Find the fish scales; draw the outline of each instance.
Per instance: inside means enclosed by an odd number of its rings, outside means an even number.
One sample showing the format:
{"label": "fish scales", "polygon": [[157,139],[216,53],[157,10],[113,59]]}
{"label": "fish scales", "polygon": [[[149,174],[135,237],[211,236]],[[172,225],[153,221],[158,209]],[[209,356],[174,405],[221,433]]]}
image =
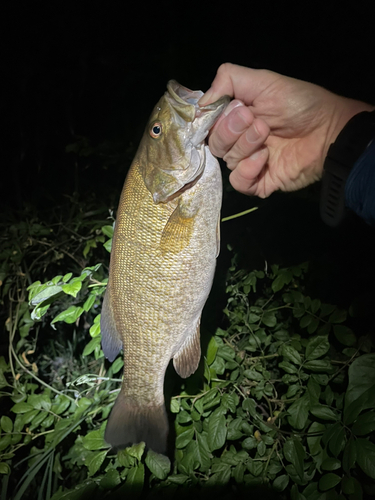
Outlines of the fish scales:
{"label": "fish scales", "polygon": [[[224,97],[218,104],[210,106],[200,125],[206,128],[196,139],[196,145],[189,134],[195,121],[195,114],[202,115],[196,103],[202,93],[190,91],[170,81],[168,91],[155,108],[125,182],[119,205],[112,247],[108,287],[104,299],[101,323],[103,352],[112,361],[122,346],[124,353],[124,370],[121,390],[107,424],[105,440],[119,449],[134,442],[145,441],[147,446],[158,452],[165,453],[168,427],[163,390],[165,371],[172,357],[177,371],[183,378],[196,371],[200,358],[199,327],[201,313],[212,284],[219,244],[218,230],[222,194],[221,175],[218,163],[204,143],[208,130],[229,100]],[[152,136],[160,127],[165,135],[165,143]],[[194,105],[181,98],[189,91],[194,97]],[[185,171],[192,170],[190,177]]]}

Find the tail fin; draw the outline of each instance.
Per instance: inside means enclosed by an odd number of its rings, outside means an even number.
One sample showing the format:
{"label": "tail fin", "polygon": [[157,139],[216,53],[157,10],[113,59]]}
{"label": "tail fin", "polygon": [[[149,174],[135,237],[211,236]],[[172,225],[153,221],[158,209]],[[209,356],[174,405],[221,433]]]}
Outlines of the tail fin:
{"label": "tail fin", "polygon": [[165,454],[167,449],[167,437],[169,428],[167,415],[165,405],[148,407],[136,405],[133,398],[124,396],[121,391],[110,414],[105,433],[104,438],[106,442],[116,449],[122,449],[135,443],[144,441],[147,447],[158,453]]}

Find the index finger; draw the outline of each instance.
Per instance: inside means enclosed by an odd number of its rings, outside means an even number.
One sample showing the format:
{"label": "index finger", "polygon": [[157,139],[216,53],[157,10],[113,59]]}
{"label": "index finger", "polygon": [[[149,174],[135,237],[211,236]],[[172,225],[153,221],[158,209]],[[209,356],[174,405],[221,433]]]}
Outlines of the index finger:
{"label": "index finger", "polygon": [[210,88],[202,97],[198,102],[199,106],[204,106],[217,100],[223,95],[227,95],[241,100],[247,105],[251,105],[253,101],[264,88],[265,83],[264,70],[256,70],[229,63],[224,63],[219,68]]}

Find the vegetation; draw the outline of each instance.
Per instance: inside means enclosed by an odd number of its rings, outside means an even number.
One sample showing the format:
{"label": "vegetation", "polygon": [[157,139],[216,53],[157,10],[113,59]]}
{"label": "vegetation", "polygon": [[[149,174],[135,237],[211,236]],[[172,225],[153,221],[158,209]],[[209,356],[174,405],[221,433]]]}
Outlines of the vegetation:
{"label": "vegetation", "polygon": [[6,313],[4,320],[9,341],[2,341],[8,352],[0,360],[1,427],[0,446],[1,500],[11,499],[66,500],[189,495],[192,488],[205,498],[211,491],[217,497],[235,497],[264,488],[264,497],[298,500],[359,499],[375,495],[375,351],[370,338],[356,332],[356,322],[351,313],[308,296],[305,287],[306,263],[283,269],[275,265],[262,271],[238,270],[235,253],[227,277],[225,319],[211,336],[198,374],[185,381],[179,379],[168,402],[175,426],[174,452],[168,457],[147,451],[141,442],[114,455],[103,439],[106,420],[119,388],[123,362],[120,356],[111,364],[105,361],[100,346],[100,313],[102,297],[106,286],[113,219],[106,209],[98,209],[94,202],[83,211],[77,200],[71,200],[69,211],[64,213],[64,221],[52,212],[46,224],[33,213],[4,224],[0,250],[1,299]]}

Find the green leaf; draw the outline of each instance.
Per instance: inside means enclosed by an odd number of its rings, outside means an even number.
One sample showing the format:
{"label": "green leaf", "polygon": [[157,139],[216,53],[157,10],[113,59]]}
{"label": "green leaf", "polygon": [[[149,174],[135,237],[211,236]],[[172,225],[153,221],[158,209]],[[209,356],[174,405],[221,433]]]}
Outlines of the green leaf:
{"label": "green leaf", "polygon": [[332,473],[328,473],[324,475],[323,475],[319,481],[319,487],[322,491],[326,491],[333,488],[341,482],[341,477],[336,474]]}
{"label": "green leaf", "polygon": [[299,365],[301,364],[301,357],[298,351],[290,345],[284,344],[280,347],[279,352],[280,356],[281,355],[293,363]]}
{"label": "green leaf", "polygon": [[4,432],[9,433],[11,433],[13,429],[13,424],[12,420],[8,417],[3,415],[1,418],[0,422],[1,428]]}
{"label": "green leaf", "polygon": [[209,418],[208,427],[208,435],[207,439],[209,450],[213,451],[220,448],[224,446],[227,433],[226,420],[225,416],[221,413],[217,412],[213,412]]}
{"label": "green leaf", "polygon": [[313,334],[318,328],[320,323],[318,318],[313,317],[311,320],[311,321],[307,328],[307,331],[309,334]]}
{"label": "green leaf", "polygon": [[326,406],[321,405],[317,404],[319,405],[315,405],[310,408],[310,412],[315,416],[323,420],[328,420],[337,421],[338,418],[335,412],[328,407]]}
{"label": "green leaf", "polygon": [[256,477],[260,475],[262,472],[263,468],[263,464],[261,462],[255,461],[251,457],[247,463],[247,468],[252,475]]}
{"label": "green leaf", "polygon": [[300,321],[300,326],[301,328],[305,328],[309,326],[313,318],[314,317],[310,314],[307,314],[303,316]]}
{"label": "green leaf", "polygon": [[71,402],[66,396],[62,395],[58,395],[55,399],[52,407],[52,411],[58,415],[64,413],[66,409],[70,406]]}
{"label": "green leaf", "polygon": [[375,411],[369,411],[359,416],[355,422],[352,428],[353,433],[358,436],[362,436],[370,433],[375,430]]}
{"label": "green leaf", "polygon": [[81,289],[82,287],[82,282],[80,281],[76,281],[71,283],[63,285],[62,287],[62,291],[67,294],[72,296],[75,298]]}
{"label": "green leaf", "polygon": [[257,446],[257,450],[260,457],[263,457],[266,451],[266,445],[264,441],[260,441]]}
{"label": "green leaf", "polygon": [[111,253],[113,239],[112,238],[108,240],[103,244],[103,245],[106,251],[110,253]]}
{"label": "green leaf", "polygon": [[323,433],[326,429],[325,425],[318,422],[313,422],[308,430],[308,434],[307,441],[310,453],[312,456],[316,455],[320,452],[322,448],[320,444]]}
{"label": "green leaf", "polygon": [[109,450],[105,450],[105,451],[94,452],[88,460],[87,467],[88,465],[89,476],[91,476],[95,474],[100,468],[105,459],[106,456]]}
{"label": "green leaf", "polygon": [[171,465],[169,458],[164,455],[155,452],[151,450],[149,450],[146,456],[145,461],[146,465],[150,470],[158,479],[163,480],[166,478],[170,471]]}
{"label": "green leaf", "polygon": [[174,413],[179,413],[180,409],[180,404],[178,400],[176,399],[171,399],[170,408],[171,412]]}
{"label": "green leaf", "polygon": [[130,447],[126,447],[126,453],[130,456],[135,458],[139,461],[140,461],[144,453],[145,449],[145,443],[143,442],[139,442],[141,443],[134,444]]}
{"label": "green leaf", "polygon": [[286,440],[283,447],[283,452],[286,459],[293,464],[297,473],[301,480],[303,480],[304,474],[304,465],[305,451],[300,441],[296,438],[292,438]]}
{"label": "green leaf", "polygon": [[92,338],[99,336],[101,332],[100,323],[101,322],[94,322],[94,324],[90,327],[89,332]]}
{"label": "green leaf", "polygon": [[[42,291],[38,293],[30,300],[30,304],[34,306],[35,306],[49,299],[54,296],[58,295],[62,290],[62,287],[57,285],[53,285],[49,286],[46,286]],[[42,285],[42,287],[44,286],[46,285]]]}
{"label": "green leaf", "polygon": [[92,294],[90,294],[86,300],[83,306],[84,311],[88,312],[92,307],[94,304],[96,299],[96,295]]}
{"label": "green leaf", "polygon": [[328,447],[332,454],[336,457],[341,453],[345,446],[346,440],[346,436],[345,429],[340,421],[332,425],[328,426],[323,436],[323,441]]}
{"label": "green leaf", "polygon": [[123,367],[124,366],[124,362],[122,358],[118,358],[113,362],[112,367],[112,373],[115,374],[120,371]]}
{"label": "green leaf", "polygon": [[356,461],[357,455],[357,453],[355,441],[353,436],[350,436],[350,437],[345,447],[343,455],[343,467],[344,471],[348,474],[350,473],[350,469],[354,467]]}
{"label": "green leaf", "polygon": [[326,458],[321,464],[321,468],[324,470],[333,471],[341,468],[341,461],[336,458]]}
{"label": "green leaf", "polygon": [[51,304],[48,304],[44,306],[43,305],[39,305],[35,307],[31,314],[31,318],[33,321],[37,321],[41,319],[46,313],[48,309],[49,309]]}
{"label": "green leaf", "polygon": [[100,346],[101,341],[101,337],[99,336],[95,337],[85,346],[85,347],[82,354],[84,356],[86,356],[92,353],[96,348],[96,347]]}
{"label": "green leaf", "polygon": [[62,312],[57,316],[55,317],[51,323],[52,324],[53,324],[59,321],[63,321],[69,324],[75,323],[76,321],[81,315],[84,311],[83,307],[71,306],[68,309]]}
{"label": "green leaf", "polygon": [[319,384],[311,377],[310,378],[307,385],[307,393],[310,403],[311,406],[318,404],[319,399],[321,392],[321,388]]}
{"label": "green leaf", "polygon": [[243,410],[249,412],[249,414],[253,417],[255,417],[257,415],[257,411],[256,410],[257,404],[254,399],[250,398],[248,398],[243,400],[242,405]]}
{"label": "green leaf", "polygon": [[333,330],[334,334],[338,341],[342,344],[350,347],[355,345],[357,340],[355,335],[354,334],[351,329],[344,325],[334,325]]}
{"label": "green leaf", "polygon": [[3,462],[1,462],[0,465],[0,474],[7,475],[9,475],[11,471],[11,470],[8,464]]}
{"label": "green leaf", "polygon": [[104,441],[104,432],[101,430],[94,430],[96,431],[92,431],[87,434],[82,438],[82,442],[85,449],[90,450],[98,450],[102,448],[106,448],[108,447]]}
{"label": "green leaf", "polygon": [[282,475],[280,476],[279,476],[274,480],[272,485],[274,490],[281,491],[279,492],[286,490],[284,489],[288,486],[289,480],[289,476],[287,475]]}
{"label": "green leaf", "polygon": [[194,433],[194,428],[190,427],[177,436],[176,441],[176,448],[181,449],[181,448],[185,448],[189,442],[193,439]]}
{"label": "green leaf", "polygon": [[208,345],[207,350],[206,360],[208,365],[210,366],[215,360],[218,348],[218,345],[216,341],[215,337],[212,337]]}
{"label": "green leaf", "polygon": [[286,372],[290,374],[293,374],[298,373],[298,367],[293,364],[286,361],[282,361],[284,362],[280,362],[278,366]]}
{"label": "green leaf", "polygon": [[125,498],[134,499],[139,497],[142,493],[144,482],[145,471],[143,463],[139,463],[138,466],[131,468],[127,474],[125,484],[115,491],[119,498]]}
{"label": "green leaf", "polygon": [[254,369],[248,369],[250,370],[245,370],[243,374],[247,379],[256,381],[260,381],[264,380],[264,379],[263,375]]}
{"label": "green leaf", "polygon": [[365,474],[367,474],[370,478],[375,479],[375,444],[366,439],[358,438],[356,442],[357,462],[358,464]]}
{"label": "green leaf", "polygon": [[281,269],[276,277],[273,281],[271,286],[274,293],[278,292],[279,291],[283,288],[285,284],[289,284],[292,280],[293,276],[291,271],[287,269]]}
{"label": "green leaf", "polygon": [[196,436],[197,449],[196,450],[196,457],[199,462],[201,466],[201,471],[205,471],[209,469],[211,464],[211,459],[212,455],[211,455],[207,441],[207,433],[197,433]]}
{"label": "green leaf", "polygon": [[331,315],[329,319],[329,322],[332,323],[341,323],[345,321],[347,317],[347,312],[344,310],[335,309]]}
{"label": "green leaf", "polygon": [[276,326],[277,322],[276,315],[275,317],[275,312],[271,312],[265,311],[261,319],[264,324],[269,327],[273,327]]}
{"label": "green leaf", "polygon": [[116,469],[112,468],[108,470],[104,476],[100,481],[100,486],[101,488],[110,490],[113,489],[121,483],[121,479],[119,473]]}
{"label": "green leaf", "polygon": [[[312,371],[321,372],[326,372],[330,373],[332,370],[332,366],[330,360],[326,359],[322,360],[314,360],[305,362],[303,366],[304,368]],[[321,385],[326,385],[327,381],[325,383]]]}
{"label": "green leaf", "polygon": [[114,230],[113,226],[109,225],[106,225],[101,228],[101,229],[104,235],[108,237],[108,238],[112,238],[113,236]]}
{"label": "green leaf", "polygon": [[305,395],[295,401],[288,409],[288,421],[290,425],[294,428],[299,430],[303,429],[306,424],[308,417],[308,411],[310,406],[310,402],[307,396]]}
{"label": "green leaf", "polygon": [[133,467],[136,463],[136,458],[132,457],[127,453],[127,449],[122,449],[117,451],[117,458],[121,466],[127,468]]}
{"label": "green leaf", "polygon": [[370,354],[365,354],[354,360],[350,367],[348,372],[349,378],[348,386],[345,397],[344,412],[344,423],[347,425],[351,424],[363,410],[374,407],[375,395],[375,353]]}
{"label": "green leaf", "polygon": [[48,415],[47,412],[42,411],[34,418],[29,428],[30,433],[31,432],[35,429],[38,428],[41,423],[45,420]]}
{"label": "green leaf", "polygon": [[347,495],[353,495],[355,492],[355,488],[354,479],[351,477],[344,476],[341,484],[343,493]]}
{"label": "green leaf", "polygon": [[28,423],[32,422],[33,419],[39,414],[39,410],[30,410],[32,411],[27,411],[27,412],[23,414],[22,422],[22,426]]}
{"label": "green leaf", "polygon": [[227,393],[222,396],[221,401],[222,406],[226,409],[227,409],[232,413],[236,413],[237,407],[239,403],[239,398],[237,394],[235,393],[229,394]]}
{"label": "green leaf", "polygon": [[33,394],[28,397],[28,403],[31,404],[34,409],[44,410],[49,411],[51,408],[51,401],[49,397],[47,395],[43,394]]}
{"label": "green leaf", "polygon": [[64,283],[68,282],[71,278],[73,274],[73,273],[70,272],[70,273],[65,274],[62,279],[62,280]]}
{"label": "green leaf", "polygon": [[257,439],[253,436],[243,439],[242,446],[245,450],[250,450],[256,448],[258,444],[258,443]]}
{"label": "green leaf", "polygon": [[235,468],[234,468],[232,473],[233,475],[233,477],[236,483],[239,484],[243,483],[243,479],[245,470],[245,465],[242,463],[238,463]]}
{"label": "green leaf", "polygon": [[318,336],[312,337],[308,342],[306,348],[306,359],[310,361],[315,360],[327,353],[330,347],[327,336]]}
{"label": "green leaf", "polygon": [[209,478],[205,485],[205,486],[210,487],[217,486],[221,487],[226,485],[229,482],[231,474],[231,470],[228,466],[226,469],[220,472],[212,474]]}
{"label": "green leaf", "polygon": [[0,439],[0,451],[4,450],[5,449],[11,444],[11,439],[12,441],[11,435],[7,435],[1,438]]}
{"label": "green leaf", "polygon": [[17,414],[20,413],[25,413],[31,410],[33,410],[33,406],[30,404],[23,402],[19,403],[16,403],[11,409],[11,411]]}

